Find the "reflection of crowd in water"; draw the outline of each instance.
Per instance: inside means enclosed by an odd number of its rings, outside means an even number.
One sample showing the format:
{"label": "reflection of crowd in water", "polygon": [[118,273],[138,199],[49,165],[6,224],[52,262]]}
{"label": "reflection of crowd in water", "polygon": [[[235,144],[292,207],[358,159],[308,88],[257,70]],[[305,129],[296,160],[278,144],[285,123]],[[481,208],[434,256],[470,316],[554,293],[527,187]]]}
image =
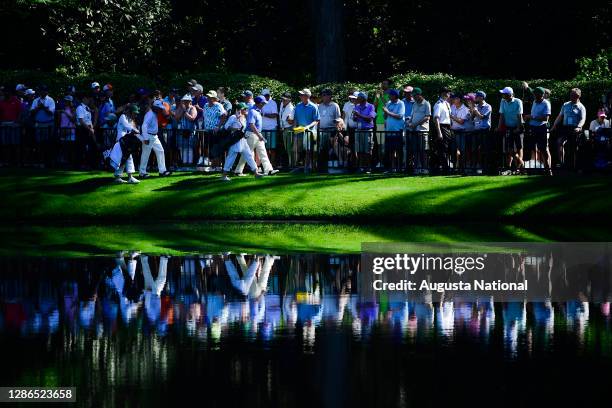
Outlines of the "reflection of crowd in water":
{"label": "reflection of crowd in water", "polygon": [[[0,285],[0,333],[18,331],[24,334],[53,333],[65,328],[70,331],[89,330],[101,335],[114,333],[122,325],[137,324],[146,333],[161,335],[183,330],[190,336],[217,343],[234,328],[252,339],[270,340],[276,335],[301,334],[306,344],[314,345],[316,328],[322,325],[341,326],[352,331],[356,338],[368,338],[375,326],[394,336],[418,339],[435,335],[450,339],[460,331],[487,342],[495,328],[502,328],[505,347],[515,353],[524,338],[549,339],[560,324],[577,334],[582,341],[589,324],[589,315],[596,309],[606,322],[610,322],[610,302],[591,304],[581,300],[559,303],[549,302],[517,302],[498,304],[491,298],[468,301],[440,299],[431,293],[423,293],[419,301],[407,301],[399,294],[391,293],[375,296],[361,296],[359,284],[360,257],[356,256],[315,255],[309,254],[285,256],[255,255],[217,255],[182,257],[152,256],[135,253],[119,253],[112,262],[100,258],[63,260],[59,259],[11,260],[2,263]],[[514,263],[513,273],[525,273],[534,267],[546,277],[548,263],[524,259]]]}

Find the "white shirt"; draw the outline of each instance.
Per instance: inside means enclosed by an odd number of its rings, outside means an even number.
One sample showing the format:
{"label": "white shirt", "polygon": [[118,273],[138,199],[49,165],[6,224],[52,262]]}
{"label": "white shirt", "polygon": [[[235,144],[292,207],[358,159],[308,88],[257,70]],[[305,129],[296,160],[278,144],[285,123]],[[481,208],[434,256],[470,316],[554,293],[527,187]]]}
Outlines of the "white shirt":
{"label": "white shirt", "polygon": [[439,99],[434,106],[433,111],[433,118],[439,118],[439,123],[444,124],[451,125],[450,112],[450,107],[449,103],[441,99]]}
{"label": "white shirt", "polygon": [[243,129],[246,125],[246,119],[243,115],[239,120],[235,114],[228,119],[224,126],[225,129],[230,129],[239,130]]}
{"label": "white shirt", "polygon": [[348,128],[355,128],[357,127],[357,123],[353,120],[353,112],[355,105],[355,104],[349,101],[347,101],[343,106],[342,110],[344,114],[344,120]]}
{"label": "white shirt", "polygon": [[593,120],[590,124],[589,128],[590,132],[596,132],[598,129],[603,128],[610,128],[611,124],[610,120],[606,119],[604,119],[603,123],[599,123],[597,120]]}
{"label": "white shirt", "polygon": [[136,126],[135,126],[134,122],[130,121],[125,114],[124,114],[120,116],[120,117],[117,124],[117,141],[118,141],[124,136],[131,131],[137,130]]}
{"label": "white shirt", "polygon": [[92,124],[92,115],[90,110],[85,104],[81,103],[77,108],[76,111],[77,125],[80,126],[82,122],[86,125],[91,126]]}
{"label": "white shirt", "polygon": [[279,114],[280,120],[280,125],[282,129],[285,129],[290,128],[294,125],[289,124],[288,120],[293,119],[294,111],[294,105],[290,102],[285,106],[281,103]]}
{"label": "white shirt", "polygon": [[454,105],[451,106],[451,114],[456,117],[465,120],[463,124],[453,121],[452,122],[451,128],[455,130],[473,130],[473,122],[471,119],[471,115],[468,108],[464,104],[460,104],[462,105],[458,108]]}
{"label": "white shirt", "polygon": [[269,99],[266,104],[262,107],[261,111],[263,120],[262,123],[262,130],[276,130],[277,126],[277,118],[270,118],[263,116],[266,114],[278,114],[278,107],[277,103],[273,99]]}
{"label": "white shirt", "polygon": [[145,114],[141,128],[143,132],[141,132],[144,140],[148,140],[156,136],[158,132],[158,127],[157,116],[151,108]]}
{"label": "white shirt", "polygon": [[53,99],[49,96],[47,95],[45,98],[37,97],[33,102],[29,110],[33,110],[37,108],[38,106],[39,101],[42,101],[44,106],[47,107],[53,114],[55,111],[55,103]]}

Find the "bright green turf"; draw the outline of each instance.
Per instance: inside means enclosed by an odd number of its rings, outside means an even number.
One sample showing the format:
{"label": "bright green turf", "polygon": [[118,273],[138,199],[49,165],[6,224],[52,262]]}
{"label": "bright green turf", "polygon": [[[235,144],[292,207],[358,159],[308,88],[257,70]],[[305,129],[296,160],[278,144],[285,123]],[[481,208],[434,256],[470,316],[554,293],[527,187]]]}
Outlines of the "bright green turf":
{"label": "bright green turf", "polygon": [[489,222],[504,219],[508,221],[524,218],[539,222],[538,217],[580,218],[607,222],[612,200],[612,178],[601,176],[525,177],[393,177],[358,175],[335,176],[319,175],[279,175],[258,180],[251,177],[235,178],[229,183],[222,183],[216,175],[180,174],[164,179],[154,177],[135,185],[113,185],[110,173],[101,173],[22,169],[0,171],[0,219],[9,220],[60,222],[64,220],[130,222],[153,222],[157,218],[178,221],[236,219],[301,220],[342,220],[354,222],[428,222],[432,220],[456,222],[470,220]]}
{"label": "bright green turf", "polygon": [[65,257],[107,254],[120,250],[137,250],[152,254],[218,253],[228,251],[283,253],[308,252],[331,253],[355,253],[360,251],[362,242],[505,242],[528,241],[608,241],[612,235],[607,227],[574,226],[570,228],[513,226],[500,224],[416,225],[412,226],[328,224],[247,223],[191,223],[183,224],[100,226],[25,226],[0,228],[0,256],[50,256]]}

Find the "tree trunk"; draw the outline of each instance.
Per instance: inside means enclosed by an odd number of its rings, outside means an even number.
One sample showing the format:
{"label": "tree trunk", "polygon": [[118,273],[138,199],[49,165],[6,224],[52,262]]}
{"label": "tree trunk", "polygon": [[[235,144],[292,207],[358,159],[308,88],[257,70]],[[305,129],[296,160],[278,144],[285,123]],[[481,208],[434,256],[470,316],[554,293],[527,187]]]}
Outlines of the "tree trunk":
{"label": "tree trunk", "polygon": [[316,80],[318,83],[343,81],[345,72],[344,61],[344,25],[343,0],[317,0],[312,2],[313,8],[313,22],[315,29]]}

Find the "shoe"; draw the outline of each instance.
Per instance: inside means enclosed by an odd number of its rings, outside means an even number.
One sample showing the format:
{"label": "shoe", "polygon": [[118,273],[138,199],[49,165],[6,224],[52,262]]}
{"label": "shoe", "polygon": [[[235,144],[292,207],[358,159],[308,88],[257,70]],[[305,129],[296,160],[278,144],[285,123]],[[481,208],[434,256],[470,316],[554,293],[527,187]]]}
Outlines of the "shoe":
{"label": "shoe", "polygon": [[139,174],[139,178],[144,179],[146,179],[150,177],[150,175],[148,174]]}
{"label": "shoe", "polygon": [[276,169],[274,169],[270,171],[269,170],[268,175],[273,175],[278,173],[280,171]]}
{"label": "shoe", "polygon": [[502,171],[501,174],[503,176],[507,176],[512,174],[512,171],[510,170],[504,170],[506,171]]}
{"label": "shoe", "polygon": [[238,177],[244,177],[248,175],[244,173],[243,173],[236,173],[234,174]]}
{"label": "shoe", "polygon": [[159,173],[159,177],[166,177],[171,175],[174,173],[171,171],[167,171],[163,173]]}
{"label": "shoe", "polygon": [[257,172],[255,174],[255,178],[263,178],[264,176],[264,174]]}
{"label": "shoe", "polygon": [[202,156],[201,155],[196,165],[197,166],[202,166],[204,163],[204,157]]}
{"label": "shoe", "polygon": [[127,183],[132,184],[136,184],[140,183],[140,181],[132,176],[129,176]]}
{"label": "shoe", "polygon": [[211,162],[208,157],[204,157],[203,160],[204,167],[205,166],[210,166],[211,164]]}
{"label": "shoe", "polygon": [[224,174],[221,178],[221,181],[231,181],[231,178],[229,176],[225,175]]}
{"label": "shoe", "polygon": [[121,177],[115,177],[114,182],[114,183],[121,184],[127,183],[127,181],[122,179]]}

